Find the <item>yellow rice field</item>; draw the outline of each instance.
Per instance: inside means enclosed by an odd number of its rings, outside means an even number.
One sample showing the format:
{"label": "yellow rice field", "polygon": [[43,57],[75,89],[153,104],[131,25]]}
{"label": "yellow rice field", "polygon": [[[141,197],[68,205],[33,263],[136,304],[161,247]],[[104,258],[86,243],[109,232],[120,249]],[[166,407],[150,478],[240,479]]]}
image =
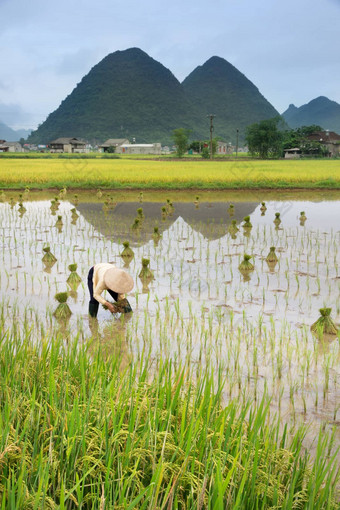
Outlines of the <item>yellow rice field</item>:
{"label": "yellow rice field", "polygon": [[222,189],[241,188],[304,188],[308,187],[319,188],[340,188],[340,160],[254,161],[190,161],[132,160],[116,159],[112,160],[98,159],[14,159],[0,159],[0,188],[17,188],[26,185],[32,187],[52,187],[65,186],[77,188],[103,187],[112,188],[216,188]]}

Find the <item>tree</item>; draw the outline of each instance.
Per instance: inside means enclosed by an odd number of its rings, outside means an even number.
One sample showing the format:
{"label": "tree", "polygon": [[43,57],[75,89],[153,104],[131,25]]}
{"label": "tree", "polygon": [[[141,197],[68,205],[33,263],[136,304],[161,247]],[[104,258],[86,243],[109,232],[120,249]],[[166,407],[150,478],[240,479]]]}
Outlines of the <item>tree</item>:
{"label": "tree", "polygon": [[173,130],[173,135],[172,137],[174,141],[174,143],[176,147],[176,153],[178,157],[182,157],[187,150],[188,148],[188,139],[190,132],[190,130],[183,128],[180,128]]}
{"label": "tree", "polygon": [[254,154],[258,153],[261,158],[274,157],[279,157],[282,153],[283,133],[279,128],[282,121],[281,117],[274,117],[276,118],[260,121],[259,123],[255,123],[247,127],[246,132],[246,140],[250,153]]}

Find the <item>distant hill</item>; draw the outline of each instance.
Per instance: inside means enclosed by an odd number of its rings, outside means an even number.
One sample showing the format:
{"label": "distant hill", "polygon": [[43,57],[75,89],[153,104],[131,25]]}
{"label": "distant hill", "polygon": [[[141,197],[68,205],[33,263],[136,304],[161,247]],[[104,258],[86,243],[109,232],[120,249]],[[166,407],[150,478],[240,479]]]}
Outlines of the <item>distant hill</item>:
{"label": "distant hill", "polygon": [[282,115],[290,127],[294,128],[311,125],[319,125],[324,129],[334,131],[340,134],[340,104],[334,101],[329,100],[327,97],[321,96],[298,108],[292,104],[289,107]]}
{"label": "distant hill", "polygon": [[138,48],[132,48],[124,51],[118,51],[107,56],[86,75],[67,98],[63,101],[57,110],[50,114],[44,123],[30,136],[29,141],[47,143],[57,137],[73,136],[93,141],[102,142],[109,138],[136,138],[136,142],[168,142],[174,128],[183,127],[197,132],[198,119],[195,110],[188,100],[179,82],[169,70]]}
{"label": "distant hill", "polygon": [[0,139],[3,139],[7,141],[19,141],[21,137],[22,138],[26,138],[31,132],[31,130],[14,130],[8,126],[4,123],[0,121]]}
{"label": "distant hill", "polygon": [[235,143],[236,129],[239,129],[239,134],[242,139],[247,125],[280,115],[277,111],[263,96],[255,85],[231,64],[222,58],[214,56],[203,65],[196,68],[182,83],[185,91],[204,116],[208,114],[215,114],[214,123],[214,135],[229,139]]}
{"label": "distant hill", "polygon": [[127,50],[111,53],[95,66],[90,71],[60,105],[31,135],[27,141],[34,143],[47,143],[58,137],[73,137],[82,138],[92,142],[102,142],[109,138],[135,138],[137,143],[150,142],[172,143],[172,130],[180,127],[191,129],[191,139],[207,139],[209,135],[209,122],[205,115],[212,113],[216,114],[214,135],[235,140],[237,127],[241,138],[247,125],[260,120],[278,115],[276,111],[245,76],[223,59],[214,57],[191,73],[181,84],[169,70],[138,48],[132,48]]}

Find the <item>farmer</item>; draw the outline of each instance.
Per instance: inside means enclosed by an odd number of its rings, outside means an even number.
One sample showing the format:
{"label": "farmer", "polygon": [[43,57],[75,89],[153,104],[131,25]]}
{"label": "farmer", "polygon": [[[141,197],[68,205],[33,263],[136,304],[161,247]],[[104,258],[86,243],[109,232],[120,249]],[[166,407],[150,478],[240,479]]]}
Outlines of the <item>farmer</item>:
{"label": "farmer", "polygon": [[[107,307],[112,314],[118,311],[129,312],[133,311],[130,306],[124,295],[131,291],[134,285],[133,278],[125,271],[110,263],[98,263],[89,270],[88,277],[88,286],[90,295],[89,308],[89,315],[92,317],[97,317],[98,309],[100,303]],[[101,295],[106,289],[116,302],[124,299],[124,305],[122,310],[113,304],[105,300]]]}

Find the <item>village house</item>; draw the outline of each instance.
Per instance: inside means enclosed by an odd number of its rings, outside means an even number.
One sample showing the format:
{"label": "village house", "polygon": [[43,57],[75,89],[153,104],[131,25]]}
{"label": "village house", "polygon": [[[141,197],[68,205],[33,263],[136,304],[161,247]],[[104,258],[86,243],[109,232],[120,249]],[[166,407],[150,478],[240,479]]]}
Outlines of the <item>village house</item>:
{"label": "village house", "polygon": [[124,144],[130,144],[129,140],[125,138],[120,139],[116,139],[112,138],[107,140],[102,144],[97,147],[103,151],[101,152],[108,152],[111,147],[113,147],[116,152],[117,147],[118,147]]}
{"label": "village house", "polygon": [[4,140],[0,140],[0,152],[24,152],[24,150],[22,146],[19,142],[7,142]]}
{"label": "village house", "polygon": [[340,155],[340,135],[332,131],[327,130],[325,131],[321,131],[315,132],[311,134],[307,137],[309,141],[313,141],[321,143],[323,145],[325,145],[328,151],[328,157],[336,157]]}
{"label": "village house", "polygon": [[49,143],[50,153],[83,153],[87,152],[86,143],[76,138],[66,137],[61,137]]}
{"label": "village house", "polygon": [[284,155],[285,159],[297,159],[301,157],[301,152],[300,148],[296,147],[297,148],[293,148],[285,149],[284,151]]}
{"label": "village house", "polygon": [[228,152],[228,144],[226,142],[218,141],[217,140],[216,154],[227,154]]}
{"label": "village house", "polygon": [[149,154],[160,155],[161,153],[161,144],[159,143],[154,143],[152,144],[123,144],[118,146],[116,150],[117,153],[122,154]]}

